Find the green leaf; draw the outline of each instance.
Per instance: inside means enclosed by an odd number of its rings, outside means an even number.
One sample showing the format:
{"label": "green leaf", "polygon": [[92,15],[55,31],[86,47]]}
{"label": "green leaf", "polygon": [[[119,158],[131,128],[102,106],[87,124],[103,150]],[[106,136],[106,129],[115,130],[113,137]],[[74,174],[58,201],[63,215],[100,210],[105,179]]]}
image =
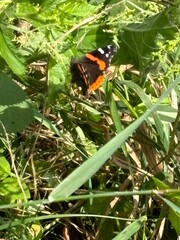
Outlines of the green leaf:
{"label": "green leaf", "polygon": [[26,198],[27,200],[30,196],[30,193],[28,188],[26,184],[25,183],[21,181],[21,183],[23,190],[25,194],[25,197],[24,195],[21,188],[20,188],[19,184],[17,180],[17,178],[13,177],[9,177],[7,178],[1,182],[0,187],[0,195],[5,197],[6,200],[11,203],[15,201],[15,200],[24,199]]}
{"label": "green leaf", "polygon": [[41,16],[39,9],[40,11],[38,4],[31,4],[31,2],[27,0],[23,0],[25,1],[20,1],[20,2],[16,4],[16,16],[19,18],[25,19],[35,27],[42,27],[46,22],[45,17],[43,20],[42,14]]}
{"label": "green leaf", "polygon": [[99,122],[101,119],[101,113],[94,108],[83,103],[78,103],[82,106],[82,110],[86,117],[91,121],[95,122]]}
{"label": "green leaf", "polygon": [[0,98],[0,105],[5,106],[17,104],[24,101],[25,100],[29,99],[28,98],[26,94],[18,84],[11,79],[5,74],[0,72],[0,87],[1,91]]}
{"label": "green leaf", "polygon": [[173,226],[176,231],[178,236],[180,236],[180,214],[179,214],[173,210],[171,209],[170,208],[168,218],[171,222]]}
{"label": "green leaf", "polygon": [[180,214],[180,207],[175,204],[171,201],[163,197],[158,194],[157,194],[166,204],[176,212],[179,214]]}
{"label": "green leaf", "polygon": [[64,91],[66,86],[68,82],[67,83],[67,79],[65,76],[65,65],[64,65],[67,60],[67,59],[62,56],[62,60],[63,58],[64,62],[61,61],[58,63],[57,64],[55,60],[51,58],[49,59],[48,70],[48,77],[49,81],[48,96],[49,103],[51,103],[57,98],[57,94],[61,91]]}
{"label": "green leaf", "polygon": [[42,239],[43,233],[43,228],[39,221],[33,221],[33,223],[32,223],[30,228],[31,234],[31,239],[29,235],[29,239],[35,240],[39,240]]}
{"label": "green leaf", "polygon": [[17,133],[17,132],[22,130],[32,121],[33,117],[33,107],[27,97],[27,96],[23,90],[13,81],[6,75],[1,73],[0,78],[0,87],[1,91],[0,98],[0,132],[4,134],[4,130],[2,126],[3,125],[5,129],[8,133]]}
{"label": "green leaf", "polygon": [[170,187],[157,178],[153,177],[153,179],[157,187],[162,190],[169,189]]}
{"label": "green leaf", "polygon": [[122,63],[130,63],[141,68],[146,68],[148,63],[149,59],[148,55],[152,52],[156,51],[158,47],[157,47],[156,43],[161,34],[165,39],[172,39],[174,33],[177,31],[173,25],[170,21],[168,16],[166,12],[162,10],[162,12],[147,18],[143,23],[132,23],[126,26],[123,32],[119,36],[122,40],[120,47],[119,54],[116,56],[118,61]]}
{"label": "green leaf", "polygon": [[[152,115],[149,115],[148,118],[151,117],[153,117],[156,127],[158,133],[163,144],[163,146],[165,146],[166,151],[168,150],[169,146],[169,139],[165,133],[163,126],[164,126],[160,119],[159,114],[158,116],[157,112],[156,112],[159,106],[158,105],[156,111],[153,112]],[[152,104],[153,105],[148,96],[141,87],[140,87],[135,83],[131,81],[120,81],[119,85],[120,84],[124,84],[126,85],[136,93],[140,97],[144,104],[147,108],[151,108]]]}
{"label": "green leaf", "polygon": [[115,240],[129,240],[131,236],[132,236],[141,228],[143,224],[147,219],[147,218],[148,217],[144,216],[136,220],[128,226],[120,233],[114,238],[112,239]]}
{"label": "green leaf", "polygon": [[6,177],[10,175],[11,172],[9,163],[8,162],[5,157],[1,156],[0,159],[0,180],[2,180],[6,178]]}
{"label": "green leaf", "polygon": [[73,15],[79,17],[77,16],[81,17],[88,16],[92,16],[92,14],[93,14],[98,11],[98,10],[101,6],[102,5],[96,6],[92,5],[88,3],[85,1],[80,1],[68,0],[70,1],[66,1],[62,6],[61,4],[61,10],[62,10],[67,14]]}
{"label": "green leaf", "polygon": [[[176,109],[169,105],[165,104],[161,104],[157,109],[157,114],[158,112],[159,117],[163,123],[167,123],[174,122],[176,118],[177,113],[177,109]],[[142,114],[146,111],[147,107],[143,104],[145,103],[140,103],[142,104],[137,105],[135,109],[137,110],[137,112]],[[149,121],[154,124],[154,119],[151,117],[149,117]]]}
{"label": "green leaf", "polygon": [[81,144],[83,145],[85,149],[87,154],[89,155],[87,156],[91,156],[96,152],[97,152],[95,144],[91,141],[85,137],[84,133],[80,127],[76,127],[77,135],[80,140]]}
{"label": "green leaf", "polygon": [[[0,27],[0,54],[4,59],[7,63],[12,71],[17,75],[22,78],[24,75],[25,77],[25,67],[22,62],[17,56],[17,53],[12,50],[9,45],[7,40],[6,39],[5,35],[4,35],[2,30]],[[9,40],[10,42],[10,39]]]}

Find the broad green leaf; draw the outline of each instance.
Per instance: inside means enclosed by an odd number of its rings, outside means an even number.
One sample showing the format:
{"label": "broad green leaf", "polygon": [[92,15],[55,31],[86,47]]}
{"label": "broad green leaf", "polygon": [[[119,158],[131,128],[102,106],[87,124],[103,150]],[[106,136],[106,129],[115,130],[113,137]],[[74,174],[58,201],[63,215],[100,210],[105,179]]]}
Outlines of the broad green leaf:
{"label": "broad green leaf", "polygon": [[0,78],[0,87],[1,91],[0,98],[0,132],[4,134],[4,127],[6,132],[11,133],[16,133],[22,130],[32,121],[33,117],[33,108],[24,91],[12,80],[6,75],[1,73]]}
{"label": "broad green leaf", "polygon": [[4,133],[4,128],[7,133],[16,133],[21,131],[30,124],[30,123],[33,119],[33,115],[32,106],[29,101],[25,101],[18,104],[11,106],[4,107],[0,106],[0,121],[1,123],[0,128],[0,132],[3,133]]}
{"label": "broad green leaf", "polygon": [[24,199],[24,201],[26,197],[27,200],[30,196],[30,193],[28,188],[26,184],[22,181],[21,182],[22,187],[25,194],[25,196],[24,195],[21,188],[20,187],[16,177],[9,177],[2,181],[1,180],[0,189],[0,195],[5,197],[6,200],[11,203],[15,201],[15,200]]}
{"label": "broad green leaf", "polygon": [[2,180],[8,176],[9,176],[11,172],[9,163],[8,162],[5,157],[1,156],[0,159],[0,180]]}
{"label": "broad green leaf", "polygon": [[166,12],[164,11],[157,14],[146,18],[146,20],[142,23],[132,23],[126,26],[123,31],[120,35],[121,41],[119,53],[116,58],[118,62],[126,63],[131,63],[141,68],[141,69],[146,68],[148,63],[149,59],[148,55],[152,52],[156,51],[158,48],[156,43],[161,34],[166,40],[168,39],[172,39],[174,33],[177,31],[173,25],[170,21],[168,16]]}
{"label": "broad green leaf", "polygon": [[5,74],[0,72],[0,88],[1,92],[0,97],[0,106],[6,106],[10,105],[19,104],[19,103],[24,101],[28,99],[28,98],[26,94],[18,84],[11,79],[10,79],[8,75]]}
{"label": "broad green leaf", "polygon": [[22,78],[24,75],[25,77],[25,67],[20,59],[18,58],[16,53],[14,52],[13,51],[8,44],[8,43],[5,37],[1,28],[0,29],[0,54],[4,59],[7,63],[12,71],[17,75]]}

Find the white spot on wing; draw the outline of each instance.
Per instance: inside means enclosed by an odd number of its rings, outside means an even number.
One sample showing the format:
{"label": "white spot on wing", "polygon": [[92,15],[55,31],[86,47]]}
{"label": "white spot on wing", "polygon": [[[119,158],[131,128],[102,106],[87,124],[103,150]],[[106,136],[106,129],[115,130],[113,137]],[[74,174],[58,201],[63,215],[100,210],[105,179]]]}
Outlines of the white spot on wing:
{"label": "white spot on wing", "polygon": [[102,54],[104,54],[105,53],[103,49],[102,48],[98,48],[98,51]]}

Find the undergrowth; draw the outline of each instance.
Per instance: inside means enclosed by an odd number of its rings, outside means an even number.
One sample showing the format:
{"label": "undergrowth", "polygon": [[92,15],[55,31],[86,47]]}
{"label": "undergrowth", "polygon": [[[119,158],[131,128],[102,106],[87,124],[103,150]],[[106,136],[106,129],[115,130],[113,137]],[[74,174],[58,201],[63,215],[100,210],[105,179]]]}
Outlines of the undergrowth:
{"label": "undergrowth", "polygon": [[[77,1],[65,0],[25,1],[0,1],[0,151],[0,239],[22,239],[74,239],[119,240],[130,239],[177,239],[180,234],[180,194],[179,187],[180,177],[179,164],[180,148],[179,118],[180,46],[179,33],[180,25],[179,10],[180,0],[168,1],[140,1],[136,0],[122,1]],[[76,59],[95,49],[110,44],[116,45],[117,51],[112,60],[112,64],[106,73],[104,82],[98,90],[88,95],[83,95],[80,87],[71,81],[70,64],[72,59]]]}

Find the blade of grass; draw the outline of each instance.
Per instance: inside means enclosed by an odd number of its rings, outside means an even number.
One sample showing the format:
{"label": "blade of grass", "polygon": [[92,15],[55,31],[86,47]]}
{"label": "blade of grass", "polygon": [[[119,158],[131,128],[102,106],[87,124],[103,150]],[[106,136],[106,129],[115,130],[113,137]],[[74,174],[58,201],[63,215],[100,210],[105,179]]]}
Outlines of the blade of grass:
{"label": "blade of grass", "polygon": [[128,226],[120,233],[114,238],[112,239],[115,240],[129,240],[132,235],[133,237],[133,233],[134,234],[141,228],[143,223],[148,219],[146,218],[148,217],[144,216],[136,220]]}
{"label": "blade of grass", "polygon": [[[148,108],[150,109],[151,108],[153,104],[152,103],[141,87],[140,87],[135,83],[131,81],[122,81],[118,82],[121,84],[125,84],[126,85],[136,93],[141,99],[147,107]],[[162,142],[165,150],[168,151],[169,147],[169,140],[166,135],[164,131],[163,124],[157,112],[153,112],[153,114],[152,114],[154,119],[156,128]]]}
{"label": "blade of grass", "polygon": [[167,199],[161,196],[160,196],[158,192],[157,193],[155,192],[160,199],[161,197],[162,202],[163,201],[171,208],[176,212],[179,214],[180,214],[180,207],[174,204],[174,203]]}
{"label": "blade of grass", "polygon": [[24,217],[17,219],[10,221],[4,223],[0,225],[0,231],[6,229],[7,229],[10,227],[14,227],[19,225],[26,224],[33,222],[47,220],[59,219],[66,218],[79,218],[77,217],[86,218],[84,217],[91,218],[100,218],[113,219],[115,220],[120,219],[125,221],[129,219],[124,218],[120,218],[112,216],[93,214],[83,214],[85,213],[80,214],[72,213],[74,214],[66,213],[64,214],[52,214],[37,216],[30,217],[24,218]]}

